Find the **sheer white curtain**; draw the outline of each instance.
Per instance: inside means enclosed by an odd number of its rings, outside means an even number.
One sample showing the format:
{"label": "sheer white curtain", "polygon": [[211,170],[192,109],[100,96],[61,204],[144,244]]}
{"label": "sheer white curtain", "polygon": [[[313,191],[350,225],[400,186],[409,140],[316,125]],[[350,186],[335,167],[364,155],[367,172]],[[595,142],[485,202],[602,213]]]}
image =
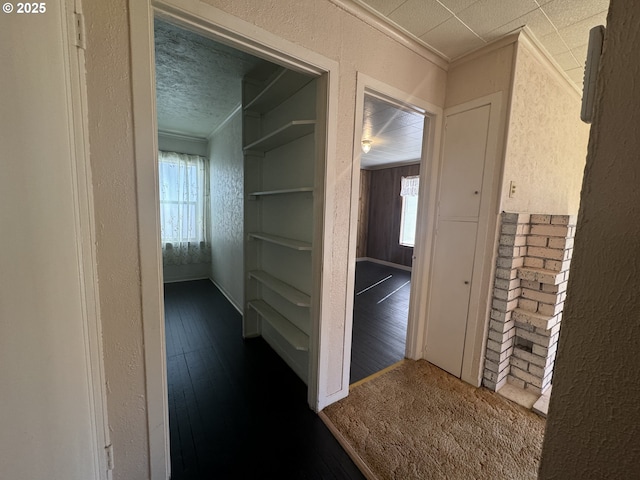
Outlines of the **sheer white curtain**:
{"label": "sheer white curtain", "polygon": [[419,185],[419,176],[410,176],[408,177],[401,177],[401,187],[402,205],[401,222],[399,242],[402,245],[414,247],[415,243],[415,239],[417,216]]}
{"label": "sheer white curtain", "polygon": [[209,187],[208,160],[202,156],[160,151],[159,158],[160,216],[163,265],[175,265],[211,262],[211,249],[208,229],[209,217]]}

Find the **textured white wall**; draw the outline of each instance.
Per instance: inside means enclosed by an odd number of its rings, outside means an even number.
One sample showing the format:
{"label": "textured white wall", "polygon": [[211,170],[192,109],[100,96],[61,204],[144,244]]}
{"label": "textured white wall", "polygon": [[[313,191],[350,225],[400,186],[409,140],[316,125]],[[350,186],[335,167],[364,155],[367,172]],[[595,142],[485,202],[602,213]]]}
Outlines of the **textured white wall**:
{"label": "textured white wall", "polygon": [[592,126],[570,277],[540,470],[540,479],[600,478],[623,479],[637,478],[640,453],[640,361],[638,346],[640,335],[640,264],[638,258],[640,250],[640,138],[638,134],[640,121],[640,36],[637,26],[640,22],[640,4],[633,0],[612,0],[607,23],[607,32],[597,88],[596,114]]}
{"label": "textured white wall", "polygon": [[[484,49],[455,62],[450,67],[447,79],[446,102],[445,107],[447,108],[498,92],[504,92],[504,112],[506,112],[508,104],[506,100],[510,93],[514,51],[516,47],[514,42],[497,49],[492,49],[485,53]],[[514,36],[513,42],[517,40]]]}
{"label": "textured white wall", "polygon": [[211,227],[212,258],[210,275],[212,279],[241,312],[244,304],[244,261],[243,221],[244,210],[243,206],[244,160],[242,148],[242,116],[240,110],[211,138],[209,155],[210,161]]}
{"label": "textured white wall", "polygon": [[[104,326],[105,367],[108,385],[109,415],[116,460],[115,479],[148,478],[148,445],[140,280],[132,122],[131,73],[128,7],[126,0],[87,0],[84,5],[87,26],[88,62],[89,129],[94,177],[95,210],[97,227],[98,272],[101,290],[101,313]],[[327,0],[291,0],[265,1],[235,0],[210,3],[263,29],[337,61],[340,65],[338,111],[336,151],[334,210],[326,214],[333,218],[332,271],[329,285],[330,304],[324,306],[324,314],[330,323],[324,340],[329,346],[326,383],[321,387],[327,395],[342,389],[343,347],[346,315],[345,311],[352,156],[354,128],[356,72],[361,71],[400,90],[408,92],[436,105],[443,105],[446,75],[444,70]]]}
{"label": "textured white wall", "polygon": [[127,0],[106,1],[90,0],[84,3],[88,47],[86,60],[90,150],[94,189],[98,274],[100,286],[100,307],[103,335],[109,423],[116,465],[114,472],[114,480],[149,479],[149,453],[142,316],[135,177],[132,120],[132,98],[130,74],[130,47]]}
{"label": "textured white wall", "polygon": [[[519,41],[512,98],[503,177],[501,210],[510,212],[560,214],[577,214],[584,168],[589,128],[580,119],[580,95],[574,90],[569,88],[567,81],[560,80],[545,62],[536,57],[534,50],[525,43]],[[515,182],[516,192],[513,198],[509,198],[510,181]]]}

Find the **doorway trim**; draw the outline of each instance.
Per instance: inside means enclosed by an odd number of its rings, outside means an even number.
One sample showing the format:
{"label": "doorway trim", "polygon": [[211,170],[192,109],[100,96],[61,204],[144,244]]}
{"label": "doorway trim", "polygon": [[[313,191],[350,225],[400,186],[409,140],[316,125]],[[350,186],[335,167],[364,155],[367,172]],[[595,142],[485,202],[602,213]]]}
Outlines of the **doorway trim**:
{"label": "doorway trim", "polygon": [[155,68],[153,27],[154,15],[171,21],[190,30],[290,69],[320,76],[325,79],[327,87],[326,124],[323,133],[326,142],[319,149],[325,152],[324,193],[324,207],[320,218],[323,228],[316,232],[314,239],[320,246],[321,277],[317,285],[318,313],[312,326],[315,340],[310,347],[310,375],[308,387],[308,403],[317,412],[331,402],[331,398],[337,394],[327,394],[329,347],[322,344],[327,322],[323,322],[323,305],[329,304],[329,289],[325,288],[331,277],[333,210],[337,158],[336,154],[338,86],[338,62],[286,40],[212,6],[187,0],[146,0],[130,3],[130,33],[131,39],[133,124],[135,157],[141,288],[149,444],[149,465],[152,479],[168,479],[170,472],[167,371],[165,345],[162,263],[159,233],[159,205],[157,151],[157,127],[155,93]]}
{"label": "doorway trim", "polygon": [[[353,144],[353,153],[347,281],[345,332],[344,352],[350,352],[352,340],[356,257],[359,203],[361,155],[361,139],[363,127],[363,115],[365,94],[371,95],[396,105],[424,111],[425,121],[420,168],[421,174],[427,177],[428,181],[420,182],[419,191],[418,219],[416,227],[416,238],[421,239],[414,247],[405,356],[412,359],[423,358],[426,327],[427,295],[420,293],[428,291],[428,287],[436,212],[437,200],[436,196],[440,166],[440,144],[442,136],[443,109],[425,100],[384,83],[358,71],[356,86],[355,126]],[[343,378],[345,384],[349,385],[350,369],[350,354],[345,359]]]}

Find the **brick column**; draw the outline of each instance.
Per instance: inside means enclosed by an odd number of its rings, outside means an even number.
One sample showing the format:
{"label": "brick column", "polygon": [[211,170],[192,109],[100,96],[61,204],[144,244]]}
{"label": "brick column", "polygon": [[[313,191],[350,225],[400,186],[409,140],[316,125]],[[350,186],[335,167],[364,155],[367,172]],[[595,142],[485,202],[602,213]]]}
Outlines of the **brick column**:
{"label": "brick column", "polygon": [[521,295],[512,316],[516,329],[515,342],[508,382],[537,394],[542,394],[550,387],[551,383],[564,304],[575,230],[576,217],[563,215],[531,215],[531,223],[530,234],[527,238],[527,257],[524,262],[524,266],[518,269],[518,277],[521,281]]}
{"label": "brick column", "polygon": [[510,365],[510,358],[513,352],[514,338],[516,333],[515,324],[512,318],[512,313],[517,307],[519,298],[521,293],[520,280],[517,276],[517,268],[523,266],[526,253],[526,236],[529,232],[529,215],[513,213],[502,213],[501,218],[501,232],[499,243],[497,265],[495,276],[490,323],[487,344],[483,384],[493,390],[499,389],[506,383]]}
{"label": "brick column", "polygon": [[550,387],[558,340],[575,231],[575,217],[562,215],[534,215],[510,213],[503,213],[501,219],[501,229],[483,378],[483,385],[495,391],[508,382],[540,395]]}

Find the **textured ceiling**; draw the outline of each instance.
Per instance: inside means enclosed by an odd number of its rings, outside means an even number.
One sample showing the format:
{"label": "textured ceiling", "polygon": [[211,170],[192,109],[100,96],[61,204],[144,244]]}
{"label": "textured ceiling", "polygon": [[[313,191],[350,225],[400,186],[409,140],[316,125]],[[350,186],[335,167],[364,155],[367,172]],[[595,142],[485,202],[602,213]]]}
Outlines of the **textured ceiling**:
{"label": "textured ceiling", "polygon": [[205,138],[222,122],[226,119],[241,102],[241,80],[246,73],[258,70],[262,76],[276,66],[250,55],[157,19],[155,25],[156,83],[158,130]]}
{"label": "textured ceiling", "polygon": [[[597,25],[605,25],[609,0],[352,0],[401,29],[419,42],[439,52],[452,61],[526,24],[559,65],[581,90],[589,29]],[[265,61],[157,19],[155,23],[157,102],[159,130],[206,138],[241,102],[241,78],[250,72],[266,77],[276,66]],[[365,103],[363,139],[369,138],[374,142],[370,153],[362,155],[362,166],[368,168],[395,162],[405,162],[420,158],[423,116],[396,108],[383,101],[367,96]]]}
{"label": "textured ceiling", "polygon": [[590,27],[606,24],[606,16],[610,0],[353,0],[358,4],[363,5],[385,20],[399,26],[418,41],[441,53],[450,60],[458,58],[521,27],[526,25],[576,85],[581,90]]}
{"label": "textured ceiling", "polygon": [[361,153],[361,168],[378,168],[382,165],[386,166],[396,163],[407,163],[413,161],[420,161],[421,155],[424,120],[424,116],[418,113],[401,109],[384,101],[371,96],[367,95],[364,102],[363,127],[362,139],[371,141],[372,145],[369,153]]}

